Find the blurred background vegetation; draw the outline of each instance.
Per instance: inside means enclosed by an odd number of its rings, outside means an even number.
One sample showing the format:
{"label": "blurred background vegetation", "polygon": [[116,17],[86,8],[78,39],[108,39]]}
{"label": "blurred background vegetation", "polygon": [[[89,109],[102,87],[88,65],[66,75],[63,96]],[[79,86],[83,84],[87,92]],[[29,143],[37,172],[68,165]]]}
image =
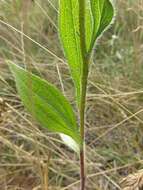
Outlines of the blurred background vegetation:
{"label": "blurred background vegetation", "polygon": [[[25,110],[17,94],[13,78],[6,64],[6,60],[9,59],[20,65],[23,65],[34,73],[46,79],[61,89],[74,106],[74,91],[68,68],[59,41],[57,30],[58,0],[1,0],[0,3],[0,190],[37,190],[44,189],[45,181],[47,181],[51,190],[79,190],[79,171],[78,158],[69,150],[63,145],[56,135],[40,127],[30,116]],[[111,27],[99,41],[95,49],[94,59],[89,78],[87,101],[86,142],[87,144],[87,165],[88,179],[87,190],[115,190],[122,189],[119,182],[125,176],[142,168],[143,160],[143,0],[115,0],[116,12],[116,16],[114,24]]]}

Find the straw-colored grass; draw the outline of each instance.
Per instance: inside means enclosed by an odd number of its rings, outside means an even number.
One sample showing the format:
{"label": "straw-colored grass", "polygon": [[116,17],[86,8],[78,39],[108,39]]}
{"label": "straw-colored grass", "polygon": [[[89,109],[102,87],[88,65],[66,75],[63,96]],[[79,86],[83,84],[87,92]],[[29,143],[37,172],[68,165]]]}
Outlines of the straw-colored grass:
{"label": "straw-colored grass", "polygon": [[143,188],[143,170],[138,171],[137,173],[133,174],[131,174],[125,178],[121,181],[121,185],[123,189],[124,190],[142,190]]}

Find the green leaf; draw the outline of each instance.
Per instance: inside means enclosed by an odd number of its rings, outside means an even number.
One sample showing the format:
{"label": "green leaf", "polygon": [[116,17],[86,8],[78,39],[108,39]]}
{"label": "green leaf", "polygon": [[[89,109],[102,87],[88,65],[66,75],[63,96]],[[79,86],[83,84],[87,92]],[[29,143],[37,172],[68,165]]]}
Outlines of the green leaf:
{"label": "green leaf", "polygon": [[[73,149],[77,151],[77,149],[79,150],[81,142],[75,115],[71,106],[67,100],[57,88],[50,84],[46,81],[29,72],[14,64],[10,62],[9,61],[9,66],[14,76],[16,81],[16,85],[20,96],[25,106],[28,110],[33,116],[42,126],[47,128],[52,131],[66,135],[72,138],[76,145],[76,150],[74,146]],[[67,140],[66,144],[70,143]]]}
{"label": "green leaf", "polygon": [[93,26],[92,41],[91,45],[90,50],[91,51],[97,38],[106,30],[112,21],[114,16],[114,8],[110,0],[90,0],[92,13],[93,19]]}
{"label": "green leaf", "polygon": [[[64,50],[66,58],[70,67],[71,73],[75,86],[78,105],[80,104],[82,79],[83,64],[85,64],[85,61],[81,53],[80,38],[81,37],[79,27],[79,0],[60,0],[59,9],[60,9],[59,14],[59,27],[60,37]],[[103,32],[111,22],[113,18],[114,14],[114,10],[113,6],[109,0],[85,0],[85,36],[86,52],[89,57],[94,45],[96,40]]]}
{"label": "green leaf", "polygon": [[86,44],[87,53],[88,51],[89,50],[92,39],[93,24],[93,19],[92,14],[91,5],[89,0],[86,0],[85,13],[85,30]]}
{"label": "green leaf", "polygon": [[[80,104],[81,92],[81,87],[82,69],[84,60],[83,59],[81,54],[80,41],[79,22],[79,0],[60,0],[59,9],[60,9],[59,14],[59,27],[60,37],[64,50],[66,58],[70,67],[72,77],[75,85],[76,91],[77,100],[78,104]],[[92,34],[92,22],[91,11],[90,2],[87,1],[86,5],[85,22],[86,26],[87,26],[85,30],[86,36],[86,42],[87,50],[90,46],[90,45]]]}
{"label": "green leaf", "polygon": [[61,41],[62,42],[66,58],[70,67],[72,78],[73,78],[76,89],[77,96],[77,100],[79,103],[80,95],[80,90],[81,86],[80,81],[81,71],[83,62],[81,54],[80,46],[79,29],[78,10],[79,9],[78,4],[78,0],[60,0],[60,4],[59,23],[59,29]]}

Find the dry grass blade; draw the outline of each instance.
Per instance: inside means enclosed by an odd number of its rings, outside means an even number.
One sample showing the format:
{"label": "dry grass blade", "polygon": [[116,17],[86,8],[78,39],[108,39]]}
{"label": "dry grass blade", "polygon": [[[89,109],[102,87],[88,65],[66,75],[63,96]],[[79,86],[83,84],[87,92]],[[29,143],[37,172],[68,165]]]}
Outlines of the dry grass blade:
{"label": "dry grass blade", "polygon": [[130,175],[125,178],[121,181],[121,185],[123,189],[124,190],[142,190],[143,188],[143,170],[138,171],[137,173],[133,174]]}

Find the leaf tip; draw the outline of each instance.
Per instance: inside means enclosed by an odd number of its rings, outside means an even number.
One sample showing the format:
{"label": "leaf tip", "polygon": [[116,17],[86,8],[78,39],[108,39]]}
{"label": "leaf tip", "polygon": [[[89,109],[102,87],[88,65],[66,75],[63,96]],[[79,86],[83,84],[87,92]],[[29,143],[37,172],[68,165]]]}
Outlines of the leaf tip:
{"label": "leaf tip", "polygon": [[10,60],[6,60],[6,62],[11,72],[14,73],[14,71],[15,71],[17,67],[20,67],[15,64]]}

